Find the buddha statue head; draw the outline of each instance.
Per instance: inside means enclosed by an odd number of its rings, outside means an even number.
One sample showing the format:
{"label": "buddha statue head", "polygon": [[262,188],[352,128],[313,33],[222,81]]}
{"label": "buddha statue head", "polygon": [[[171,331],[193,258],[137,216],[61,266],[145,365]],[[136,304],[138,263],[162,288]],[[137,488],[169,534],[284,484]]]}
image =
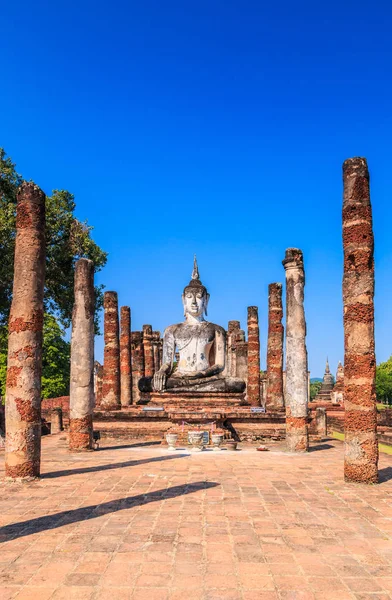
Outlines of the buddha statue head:
{"label": "buddha statue head", "polygon": [[189,315],[195,319],[202,321],[207,314],[207,308],[210,295],[209,295],[205,287],[201,282],[197,262],[195,255],[193,269],[190,283],[183,289],[182,299],[184,310],[184,316],[186,317]]}

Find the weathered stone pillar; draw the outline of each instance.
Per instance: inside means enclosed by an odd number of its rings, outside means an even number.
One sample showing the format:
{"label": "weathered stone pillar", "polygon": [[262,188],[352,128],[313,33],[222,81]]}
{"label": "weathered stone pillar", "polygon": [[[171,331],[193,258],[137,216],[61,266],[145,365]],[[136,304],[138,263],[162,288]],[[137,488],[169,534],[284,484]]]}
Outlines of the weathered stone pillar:
{"label": "weathered stone pillar", "polygon": [[103,373],[103,366],[97,361],[95,361],[94,369],[95,375],[94,389],[95,397],[95,406],[100,406],[102,399],[102,395]]}
{"label": "weathered stone pillar", "polygon": [[241,378],[247,382],[248,372],[248,343],[245,339],[245,333],[242,329],[240,332],[241,336],[241,339],[239,339],[240,335],[236,340],[235,363],[235,376]]}
{"label": "weathered stone pillar", "polygon": [[131,360],[131,319],[130,308],[124,305],[120,310],[120,361],[121,383],[121,406],[125,407],[132,404],[132,383]]}
{"label": "weathered stone pillar", "polygon": [[9,320],[8,357],[6,391],[6,439],[5,476],[14,479],[28,479],[40,476],[41,400],[42,343],[44,282],[45,272],[45,194],[32,183],[24,182],[18,190],[17,201],[16,233],[14,267],[13,296]]}
{"label": "weathered stone pillar", "polygon": [[228,322],[227,339],[226,362],[225,370],[224,371],[224,375],[228,377],[236,377],[236,366],[235,345],[235,341],[237,337],[240,330],[240,322],[236,320],[232,320]]}
{"label": "weathered stone pillar", "polygon": [[93,426],[94,390],[94,266],[92,260],[82,258],[77,261],[75,268],[74,301],[72,320],[71,354],[70,391],[70,414],[69,437],[69,448],[73,451],[87,451],[93,449]]}
{"label": "weathered stone pillar", "polygon": [[258,309],[256,306],[248,307],[248,366],[247,389],[247,401],[253,406],[260,406],[260,345],[259,334],[258,313]]}
{"label": "weathered stone pillar", "polygon": [[158,331],[154,331],[153,334],[153,338],[152,340],[153,344],[154,366],[154,373],[160,369],[161,363],[160,355],[161,355],[160,349],[161,345],[161,341],[160,332]]}
{"label": "weathered stone pillar", "polygon": [[319,407],[317,408],[316,409],[316,417],[315,415],[316,423],[316,427],[317,437],[321,439],[324,438],[327,434],[327,413],[325,408]]}
{"label": "weathered stone pillar", "polygon": [[62,408],[61,407],[57,407],[52,409],[50,419],[50,432],[51,434],[55,434],[59,433],[63,431],[63,427]]}
{"label": "weathered stone pillar", "polygon": [[308,450],[308,427],[307,423],[308,405],[308,375],[306,341],[306,326],[304,308],[304,292],[305,280],[302,251],[295,248],[288,248],[283,263],[286,274],[286,382],[285,393],[286,415],[286,437],[287,447],[290,452],[303,452]]}
{"label": "weathered stone pillar", "polygon": [[373,483],[378,482],[378,453],[376,411],[375,378],[376,363],[375,356],[374,321],[374,244],[369,184],[369,174],[366,160],[362,157],[345,160],[343,167],[344,198],[343,203],[343,238],[344,260],[343,292],[345,347],[344,370],[345,438],[345,457],[344,472],[346,481]]}
{"label": "weathered stone pillar", "polygon": [[143,335],[144,357],[144,361],[145,377],[152,377],[154,374],[154,355],[152,337],[152,325],[143,325]]}
{"label": "weathered stone pillar", "polygon": [[133,404],[137,403],[140,399],[140,395],[141,393],[138,387],[138,383],[141,378],[144,377],[144,352],[142,336],[142,332],[136,331],[131,333],[131,350],[132,380],[132,394]]}
{"label": "weathered stone pillar", "polygon": [[282,283],[273,283],[269,285],[268,333],[267,356],[267,392],[266,403],[268,407],[277,408],[284,408],[283,382],[283,346],[284,328],[282,324],[283,313],[282,296]]}
{"label": "weathered stone pillar", "polygon": [[120,391],[120,357],[119,334],[118,305],[117,293],[112,291],[104,292],[104,365],[101,408],[105,410],[115,410],[121,408]]}

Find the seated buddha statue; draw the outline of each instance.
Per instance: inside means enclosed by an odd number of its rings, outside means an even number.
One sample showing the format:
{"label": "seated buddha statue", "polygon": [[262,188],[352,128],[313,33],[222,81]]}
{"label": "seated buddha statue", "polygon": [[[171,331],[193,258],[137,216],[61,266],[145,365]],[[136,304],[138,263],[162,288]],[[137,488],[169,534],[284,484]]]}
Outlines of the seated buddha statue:
{"label": "seated buddha statue", "polygon": [[[181,323],[169,326],[164,332],[162,365],[153,377],[145,377],[140,379],[139,384],[140,391],[145,392],[153,391],[160,392],[168,391],[176,393],[187,392],[221,392],[240,393],[244,391],[246,385],[244,380],[233,377],[224,377],[222,373],[225,367],[226,353],[226,332],[222,327],[205,320],[210,295],[200,280],[197,262],[195,257],[191,281],[184,289],[182,297],[185,321]],[[179,355],[178,363],[174,366],[176,350]]]}

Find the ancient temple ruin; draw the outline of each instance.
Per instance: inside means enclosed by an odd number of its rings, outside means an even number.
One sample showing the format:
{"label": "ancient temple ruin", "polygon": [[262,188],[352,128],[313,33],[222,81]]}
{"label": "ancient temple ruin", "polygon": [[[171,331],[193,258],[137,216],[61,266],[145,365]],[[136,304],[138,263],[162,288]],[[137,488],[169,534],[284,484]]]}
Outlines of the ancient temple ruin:
{"label": "ancient temple ruin", "polygon": [[[328,419],[345,417],[345,478],[349,481],[371,483],[377,482],[378,451],[375,394],[374,289],[373,238],[368,169],[365,159],[355,158],[344,162],[343,242],[344,256],[343,298],[345,341],[344,371],[340,364],[335,383],[327,361],[322,386],[313,407],[309,403],[309,380],[304,301],[305,283],[304,257],[300,248],[287,248],[283,262],[286,284],[286,314],[283,328],[282,283],[269,285],[268,316],[267,373],[261,373],[259,313],[257,306],[249,306],[246,333],[238,320],[230,320],[226,329],[207,320],[210,295],[201,280],[196,258],[191,278],[181,294],[185,320],[168,326],[162,334],[146,323],[140,331],[131,331],[131,311],[128,305],[119,309],[117,292],[109,291],[104,294],[104,360],[101,366],[93,357],[93,264],[85,259],[78,260],[75,272],[75,300],[72,327],[71,398],[54,399],[48,410],[57,409],[53,430],[62,431],[61,415],[70,433],[69,442],[71,451],[92,450],[94,428],[103,436],[163,441],[167,432],[175,432],[184,444],[193,429],[202,431],[206,445],[210,445],[212,436],[218,432],[227,440],[256,442],[285,439],[288,452],[307,452],[311,435],[319,439],[327,433]],[[42,348],[45,204],[45,195],[35,185],[24,183],[18,193],[14,293],[10,317],[6,409],[6,473],[12,480],[39,477],[41,420],[40,387]],[[285,343],[286,367],[283,371],[283,347]]]}

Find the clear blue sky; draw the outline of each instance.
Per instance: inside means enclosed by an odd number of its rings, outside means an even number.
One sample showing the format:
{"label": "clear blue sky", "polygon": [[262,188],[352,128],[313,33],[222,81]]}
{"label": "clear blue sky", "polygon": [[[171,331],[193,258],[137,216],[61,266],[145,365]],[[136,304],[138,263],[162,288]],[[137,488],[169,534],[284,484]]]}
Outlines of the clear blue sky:
{"label": "clear blue sky", "polygon": [[[376,327],[377,361],[386,360],[392,352],[392,318],[390,304],[392,250],[391,229],[392,207],[392,109],[392,3],[388,1],[335,0],[325,3],[284,0],[277,2],[211,0],[187,1],[46,1],[16,0],[3,4],[0,31],[2,64],[0,102],[1,118],[0,141],[26,178],[32,178],[48,193],[54,188],[67,188],[76,195],[77,215],[95,226],[94,238],[109,254],[108,265],[98,278],[110,290],[118,290],[120,303],[132,306],[134,330],[149,322],[158,330],[182,319],[181,292],[190,277],[194,251],[198,255],[201,277],[211,293],[209,320],[225,325],[229,319],[240,319],[245,326],[247,305],[259,305],[263,366],[265,362],[267,326],[267,285],[285,279],[281,261],[287,246],[302,247],[305,256],[309,362],[313,377],[322,375],[327,353],[334,371],[343,354],[341,282],[342,276],[341,214],[342,197],[341,164],[348,156],[366,156],[370,166],[376,247]],[[97,359],[102,357],[103,338],[97,338]]]}

